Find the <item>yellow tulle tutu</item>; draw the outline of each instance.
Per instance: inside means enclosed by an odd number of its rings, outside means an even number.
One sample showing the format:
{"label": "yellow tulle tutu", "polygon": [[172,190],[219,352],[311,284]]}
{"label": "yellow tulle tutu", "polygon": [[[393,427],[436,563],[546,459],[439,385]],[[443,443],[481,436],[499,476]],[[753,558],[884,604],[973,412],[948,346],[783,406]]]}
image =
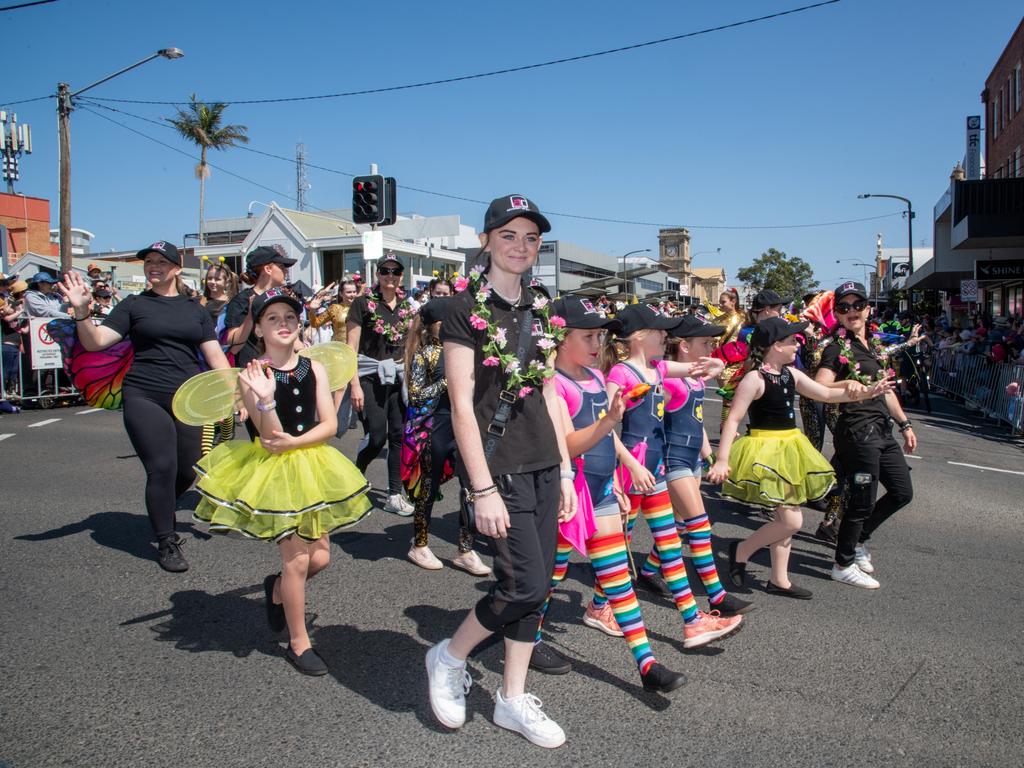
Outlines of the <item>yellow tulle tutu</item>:
{"label": "yellow tulle tutu", "polygon": [[799,429],[777,430],[755,430],[735,441],[730,454],[730,477],[723,483],[722,493],[741,502],[761,506],[798,505],[823,498],[835,485],[835,473],[828,461],[815,449]]}
{"label": "yellow tulle tutu", "polygon": [[194,518],[209,525],[211,532],[237,532],[249,537],[276,542],[292,534],[313,542],[337,529],[352,525],[368,514],[372,505],[366,495],[368,485],[365,478],[350,461],[334,448],[324,444],[296,449],[280,454],[270,454],[257,442],[232,441],[218,446],[194,466],[198,476],[197,489],[202,497],[194,513]]}

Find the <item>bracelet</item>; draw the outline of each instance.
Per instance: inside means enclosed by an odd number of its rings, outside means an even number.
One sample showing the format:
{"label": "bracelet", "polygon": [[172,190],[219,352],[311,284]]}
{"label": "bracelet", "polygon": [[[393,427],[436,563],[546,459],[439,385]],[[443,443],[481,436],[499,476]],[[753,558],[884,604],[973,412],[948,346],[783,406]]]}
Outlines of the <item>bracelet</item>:
{"label": "bracelet", "polygon": [[78,317],[76,314],[74,317],[75,322],[80,322],[86,320],[88,320],[91,316],[91,314],[88,314],[84,317]]}
{"label": "bracelet", "polygon": [[898,428],[900,433],[902,433],[912,428],[912,422],[908,419],[898,424]]}
{"label": "bracelet", "polygon": [[560,470],[560,479],[565,480],[575,480],[575,473],[570,470]]}
{"label": "bracelet", "polygon": [[482,498],[497,492],[497,487],[495,483],[479,490],[467,489],[466,496],[467,501],[471,503],[476,501],[477,499]]}
{"label": "bracelet", "polygon": [[276,400],[272,400],[269,404],[265,405],[261,402],[257,400],[256,407],[259,412],[264,413],[271,411],[275,409],[277,405]]}

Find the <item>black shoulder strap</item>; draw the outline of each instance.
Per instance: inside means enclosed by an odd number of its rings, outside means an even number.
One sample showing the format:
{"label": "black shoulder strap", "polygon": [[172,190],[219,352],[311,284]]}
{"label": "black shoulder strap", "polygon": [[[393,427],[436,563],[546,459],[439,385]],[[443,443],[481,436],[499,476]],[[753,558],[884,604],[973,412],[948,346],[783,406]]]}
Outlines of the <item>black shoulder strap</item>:
{"label": "black shoulder strap", "polygon": [[[496,449],[499,441],[504,436],[513,405],[516,401],[517,393],[504,389],[499,392],[499,404],[491,421],[486,430],[486,438],[483,448],[484,459],[488,462]],[[517,355],[520,369],[525,371],[528,365],[527,357],[532,343],[533,312],[527,307],[520,322]]]}

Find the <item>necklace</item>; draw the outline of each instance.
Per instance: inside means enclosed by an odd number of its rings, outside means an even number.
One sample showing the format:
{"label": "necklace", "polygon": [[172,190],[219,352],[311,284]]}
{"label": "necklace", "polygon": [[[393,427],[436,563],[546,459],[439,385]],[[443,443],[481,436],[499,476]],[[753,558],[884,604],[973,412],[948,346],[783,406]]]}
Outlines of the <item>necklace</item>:
{"label": "necklace", "polygon": [[[873,384],[872,378],[860,372],[861,368],[860,364],[855,361],[854,353],[846,328],[840,327],[836,331],[834,338],[839,348],[838,361],[847,366],[848,378],[855,380],[865,385]],[[868,352],[881,366],[874,379],[879,380],[895,375],[895,371],[889,366],[888,351],[876,337],[870,336],[865,344]]]}
{"label": "necklace", "polygon": [[378,310],[378,300],[383,302],[382,297],[375,297],[370,288],[367,287],[364,294],[367,298],[367,309],[371,312],[372,330],[384,337],[390,345],[396,345],[402,342],[405,336],[412,318],[415,313],[404,294],[400,289],[396,292],[397,304],[394,312],[398,315],[398,322],[394,324],[386,323]]}
{"label": "necklace", "polygon": [[515,299],[510,299],[501,293],[495,288],[490,286],[494,293],[504,300],[510,305],[514,307],[518,306],[522,299],[523,291],[522,284],[520,283],[518,292]]}

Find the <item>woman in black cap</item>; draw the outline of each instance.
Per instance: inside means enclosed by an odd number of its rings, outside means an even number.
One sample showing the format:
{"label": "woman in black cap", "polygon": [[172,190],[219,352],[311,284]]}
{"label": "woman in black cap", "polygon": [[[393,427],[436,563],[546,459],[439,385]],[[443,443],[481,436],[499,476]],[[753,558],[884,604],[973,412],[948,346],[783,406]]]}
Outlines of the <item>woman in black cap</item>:
{"label": "woman in black cap", "polygon": [[[826,402],[847,402],[879,397],[892,389],[888,378],[876,381],[869,387],[857,382],[831,387],[820,384],[793,367],[799,344],[796,335],[806,330],[808,322],[790,323],[777,316],[760,321],[751,335],[752,361],[758,365],[745,374],[736,390],[733,406],[721,435],[718,457],[707,478],[713,483],[724,483],[722,493],[745,503],[774,509],[773,519],[743,541],[729,544],[729,573],[734,586],[743,588],[747,561],[763,546],[771,549],[771,575],[766,588],[767,593],[808,600],[812,592],[790,582],[788,568],[792,537],[803,526],[801,504],[824,497],[834,486],[835,474],[830,464],[816,451],[796,425],[794,406],[795,394]],[[739,425],[750,409],[750,433],[736,441]]]}
{"label": "woman in black cap", "polygon": [[403,432],[402,380],[404,351],[407,330],[415,312],[402,291],[404,264],[390,252],[379,261],[377,268],[378,283],[352,303],[347,320],[347,343],[358,353],[358,376],[351,379],[350,392],[352,408],[362,416],[367,442],[357,454],[356,465],[365,475],[367,467],[387,447],[388,495],[384,510],[403,516],[413,515],[414,508],[403,494],[400,457]]}
{"label": "woman in black cap", "polygon": [[97,327],[90,321],[91,294],[86,280],[72,272],[67,273],[60,289],[73,309],[79,341],[88,351],[104,350],[126,337],[132,341],[135,356],[123,384],[123,418],[129,438],[146,471],[146,508],[158,545],[158,562],[166,571],[179,572],[189,569],[181,550],[183,540],[175,531],[175,501],[192,483],[195,477],[193,466],[200,456],[201,428],[184,425],[173,417],[171,406],[173,396],[182,383],[200,371],[200,353],[211,368],[230,368],[216,336],[210,314],[195,300],[180,293],[181,256],[177,248],[167,241],[158,241],[138,252],[137,258],[144,260],[145,276],[151,287],[141,294],[125,297]]}
{"label": "woman in black cap", "polygon": [[[832,578],[842,583],[872,589],[880,587],[866,542],[882,523],[912,500],[913,489],[904,453],[912,454],[916,448],[917,438],[895,394],[889,392],[884,399],[842,405],[835,433],[835,463],[843,484],[844,513],[839,529]],[[881,342],[871,336],[868,327],[870,305],[864,285],[850,280],[836,289],[834,310],[840,324],[830,344],[824,350],[816,379],[823,384],[854,381],[866,384],[892,373],[889,357]],[[894,420],[904,441],[902,450],[891,433]],[[879,482],[887,490],[884,496],[875,501]]]}
{"label": "woman in black cap", "polygon": [[259,356],[259,341],[255,334],[250,308],[255,297],[269,290],[287,285],[288,270],[297,262],[284,254],[283,249],[267,246],[258,246],[246,256],[246,269],[240,276],[241,280],[251,286],[240,291],[229,302],[225,311],[226,342],[231,345],[230,351],[234,354],[236,366],[243,368],[252,360]]}
{"label": "woman in black cap", "polygon": [[467,289],[452,299],[453,309],[443,324],[441,333],[460,469],[478,533],[493,538],[495,585],[465,618],[452,638],[441,641],[426,654],[430,701],[435,717],[449,729],[465,724],[466,695],[472,682],[465,661],[474,648],[496,632],[503,635],[505,648],[503,682],[495,697],[494,724],[518,732],[538,746],[553,748],[565,742],[565,732],[543,712],[540,700],[524,690],[540,616],[554,566],[558,522],[573,517],[577,501],[563,432],[553,427],[560,419],[549,360],[563,334],[564,320],[550,315],[550,301],[531,287],[526,276],[537,260],[542,233],[551,230],[548,221],[525,196],[511,195],[495,199],[488,208],[480,237],[483,266],[473,274]]}
{"label": "woman in black cap", "polygon": [[[442,347],[439,336],[443,320],[450,313],[451,303],[448,297],[438,296],[425,303],[410,326],[406,342],[405,365],[409,404],[402,447],[402,479],[414,503],[414,540],[407,556],[410,561],[426,570],[439,570],[444,566],[428,547],[431,514],[442,485],[453,476],[456,446],[451,417],[451,406],[448,398]],[[452,565],[475,576],[489,576],[492,570],[481,561],[473,547],[473,536],[464,520],[460,520],[458,555],[452,561]]]}

